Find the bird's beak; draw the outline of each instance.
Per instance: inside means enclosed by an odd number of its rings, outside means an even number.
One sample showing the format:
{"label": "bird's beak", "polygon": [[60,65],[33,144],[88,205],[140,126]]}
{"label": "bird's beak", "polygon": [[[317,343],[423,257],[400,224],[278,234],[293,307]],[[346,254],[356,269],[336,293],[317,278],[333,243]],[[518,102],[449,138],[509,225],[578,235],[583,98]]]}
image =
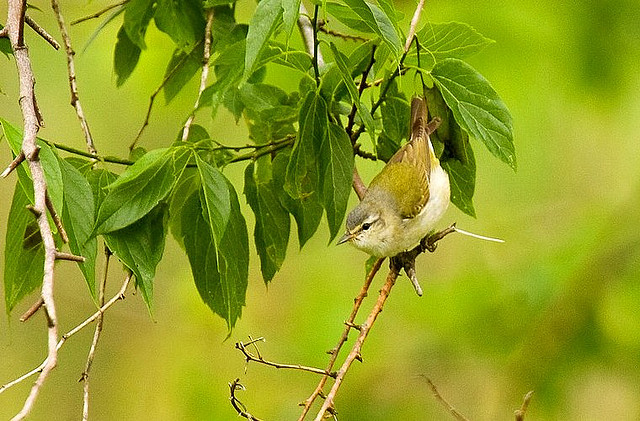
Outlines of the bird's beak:
{"label": "bird's beak", "polygon": [[355,237],[355,234],[349,233],[348,231],[338,240],[337,245],[338,245],[342,244],[351,240]]}

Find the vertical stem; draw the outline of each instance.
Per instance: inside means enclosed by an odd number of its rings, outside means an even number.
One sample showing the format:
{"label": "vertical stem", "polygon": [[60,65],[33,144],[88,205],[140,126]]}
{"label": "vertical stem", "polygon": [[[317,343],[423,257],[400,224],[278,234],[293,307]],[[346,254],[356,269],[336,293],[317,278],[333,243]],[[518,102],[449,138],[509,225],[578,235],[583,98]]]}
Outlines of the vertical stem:
{"label": "vertical stem", "polygon": [[314,13],[312,21],[313,31],[313,65],[316,83],[318,87],[320,84],[319,68],[318,63],[318,49],[317,26],[317,22],[319,10],[319,6],[317,3],[314,7]]}

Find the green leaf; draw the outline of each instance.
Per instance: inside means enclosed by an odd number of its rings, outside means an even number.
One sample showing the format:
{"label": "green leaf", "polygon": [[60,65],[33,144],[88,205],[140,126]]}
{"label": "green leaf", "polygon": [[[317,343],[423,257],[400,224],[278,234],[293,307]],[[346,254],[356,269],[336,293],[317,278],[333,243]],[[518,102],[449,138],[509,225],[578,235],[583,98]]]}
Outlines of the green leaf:
{"label": "green leaf", "polygon": [[223,6],[227,5],[231,3],[234,3],[238,0],[204,0],[203,4],[204,8],[210,8],[218,6]]}
{"label": "green leaf", "polygon": [[197,154],[196,157],[196,163],[203,189],[202,188],[203,203],[209,225],[211,226],[216,244],[220,245],[230,219],[231,209],[231,199],[227,181],[223,174],[217,169],[201,159]]}
{"label": "green leaf", "polygon": [[114,69],[116,76],[116,86],[121,86],[129,77],[135,68],[139,60],[141,49],[134,43],[131,40],[122,26],[118,33],[114,53]]}
{"label": "green leaf", "polygon": [[202,66],[203,46],[199,45],[190,52],[186,53],[179,49],[174,50],[172,57],[167,66],[165,73],[166,82],[163,89],[165,100],[167,104],[184,88]]}
{"label": "green leaf", "polygon": [[322,198],[330,231],[330,242],[342,228],[342,224],[346,210],[351,188],[353,177],[354,157],[352,145],[348,136],[342,127],[334,123],[330,123],[328,132],[320,151],[322,190]]}
{"label": "green leaf", "polygon": [[147,48],[144,39],[147,28],[154,13],[153,5],[155,4],[155,0],[131,0],[126,3],[124,15],[123,27],[129,39],[134,44],[141,50]]}
{"label": "green leaf", "polygon": [[327,2],[326,7],[327,12],[349,28],[366,33],[373,33],[375,32],[372,26],[366,22],[351,8],[341,4],[332,2]]}
{"label": "green leaf", "polygon": [[461,59],[469,56],[475,54],[494,42],[494,41],[483,36],[467,24],[456,22],[450,22],[446,23],[427,23],[417,34],[419,40],[422,47],[426,49],[433,57],[437,61],[448,58],[457,58]]}
{"label": "green leaf", "polygon": [[475,188],[476,166],[474,154],[469,142],[468,134],[465,132],[455,123],[451,128],[452,138],[446,147],[458,150],[446,154],[441,161],[442,166],[449,175],[451,194],[450,200],[455,205],[463,212],[473,217],[476,217],[473,201],[473,197]]}
{"label": "green leaf", "polygon": [[176,45],[182,49],[191,49],[203,38],[205,23],[203,15],[202,2],[195,0],[158,0],[154,18],[155,23],[159,30],[169,35]]}
{"label": "green leaf", "polygon": [[69,238],[69,248],[73,254],[83,256],[86,261],[77,263],[88,285],[92,297],[96,299],[95,278],[95,267],[97,251],[97,241],[96,237],[90,238],[93,226],[95,213],[93,192],[87,180],[72,164],[65,160],[59,160],[64,186],[64,209],[62,213],[62,219]]}
{"label": "green leaf", "polygon": [[183,239],[184,246],[190,263],[195,284],[204,302],[216,313],[225,319],[230,330],[240,316],[245,302],[246,291],[248,279],[248,239],[245,222],[239,209],[239,205],[235,191],[230,183],[228,184],[231,202],[231,212],[228,225],[218,248],[214,240],[213,228],[209,221],[203,190],[196,191],[185,201],[181,214]]}
{"label": "green leaf", "polygon": [[408,137],[409,131],[409,126],[410,106],[406,100],[397,96],[387,96],[381,107],[382,122],[383,124],[384,130],[389,137],[399,144],[401,140]]}
{"label": "green leaf", "polygon": [[[318,192],[314,192],[304,197],[294,199],[283,189],[278,189],[280,196],[280,200],[283,205],[294,217],[297,226],[299,247],[302,248],[307,241],[311,238],[316,231],[320,223],[323,213],[323,209]],[[273,161],[273,176],[275,185],[280,186],[284,185],[287,167],[289,160],[290,160],[288,151],[277,154]]]}
{"label": "green leaf", "polygon": [[404,48],[397,32],[395,23],[386,15],[384,11],[374,4],[368,3],[363,0],[345,0],[344,2],[385,42],[398,58]]}
{"label": "green leaf", "polygon": [[85,172],[84,174],[91,188],[94,204],[94,208],[97,212],[108,193],[108,186],[115,182],[117,175],[105,169],[97,168]]}
{"label": "green leaf", "polygon": [[170,201],[169,214],[170,218],[169,223],[172,234],[181,247],[184,249],[183,237],[185,235],[182,231],[183,226],[182,221],[182,209],[190,196],[201,188],[200,176],[197,168],[186,168],[179,180],[177,182],[170,196]]}
{"label": "green leaf", "polygon": [[456,121],[468,134],[483,142],[490,152],[495,156],[511,166],[514,171],[517,167],[513,136],[512,119],[508,109],[486,79],[465,62],[457,59],[447,59],[437,63],[432,70],[432,76],[446,103],[451,110]]}
{"label": "green leaf", "polygon": [[185,148],[151,150],[131,166],[109,187],[109,191],[99,209],[93,235],[110,232],[126,227],[144,216],[168,195],[175,183],[186,166],[190,152]]}
{"label": "green leaf", "polygon": [[134,274],[136,278],[136,283],[142,294],[143,299],[151,313],[153,306],[153,280],[155,276],[157,266],[163,255],[167,230],[168,205],[160,204],[134,223],[124,228],[104,235],[105,240],[109,248]]}
{"label": "green leaf", "polygon": [[[56,154],[48,144],[41,139],[37,138],[37,145],[40,149],[39,156],[41,164],[43,168],[48,193],[52,203],[57,212],[61,213],[63,208],[63,184],[61,171]],[[22,131],[14,126],[4,119],[0,118],[0,122],[4,134],[15,157],[22,151],[22,142],[23,138]],[[17,171],[21,187],[26,194],[31,204],[34,204],[34,200],[33,185],[30,170],[26,162],[17,167]],[[55,227],[52,227],[55,233]]]}
{"label": "green leaf", "polygon": [[278,195],[281,185],[276,185],[271,178],[267,182],[260,181],[255,173],[255,166],[252,162],[245,170],[245,184],[244,191],[249,205],[254,213],[256,222],[254,232],[255,245],[261,262],[261,271],[265,283],[271,281],[284,262],[290,233],[290,220],[289,213],[281,203]]}
{"label": "green leaf", "polygon": [[284,31],[287,41],[287,46],[290,37],[291,37],[293,30],[296,25],[298,17],[301,0],[281,0],[281,4],[283,11],[283,17]]}
{"label": "green leaf", "polygon": [[[10,41],[7,37],[3,37],[5,38],[0,38],[0,52],[4,54],[7,58],[8,60],[10,55],[13,55],[13,52]],[[4,28],[4,27],[1,23],[0,26],[0,30]]]}
{"label": "green leaf", "polygon": [[282,21],[282,0],[261,0],[258,4],[250,22],[246,40],[246,52],[244,64],[244,80],[248,79],[255,69],[255,64],[268,42],[279,23]]}
{"label": "green leaf", "polygon": [[318,92],[311,91],[307,95],[300,110],[298,135],[292,151],[287,169],[284,188],[293,198],[303,198],[318,190],[319,182],[319,176],[317,156],[326,134],[328,121],[327,112],[327,105],[324,99]]}
{"label": "green leaf", "polygon": [[4,293],[7,313],[10,313],[17,303],[28,294],[42,284],[44,269],[44,251],[38,225],[33,215],[26,208],[30,201],[22,188],[16,183],[7,225],[4,255]]}
{"label": "green leaf", "polygon": [[344,83],[348,91],[352,101],[352,103],[356,104],[357,115],[360,117],[364,124],[367,132],[373,141],[375,138],[375,124],[369,109],[361,100],[359,92],[356,86],[347,63],[347,59],[337,48],[333,42],[329,43],[339,69]]}

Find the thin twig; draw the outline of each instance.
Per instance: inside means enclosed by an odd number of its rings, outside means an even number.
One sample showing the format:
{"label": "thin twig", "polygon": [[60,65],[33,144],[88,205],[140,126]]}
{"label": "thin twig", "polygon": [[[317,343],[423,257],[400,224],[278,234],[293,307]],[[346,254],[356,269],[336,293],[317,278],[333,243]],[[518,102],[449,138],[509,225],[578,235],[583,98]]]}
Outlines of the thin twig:
{"label": "thin twig", "polygon": [[359,199],[360,200],[362,200],[367,190],[367,188],[362,180],[356,167],[354,165],[353,174],[353,180],[352,185],[355,192]]}
{"label": "thin twig", "polygon": [[[176,64],[171,70],[164,78],[160,84],[156,89],[150,96],[147,110],[144,121],[133,141],[129,146],[129,150],[132,151],[136,146],[140,138],[143,133],[145,128],[149,125],[149,122],[154,103],[156,97],[161,91],[170,79],[185,62],[189,58],[189,54],[184,54],[183,56]],[[198,47],[201,41],[194,46],[194,49]]]}
{"label": "thin twig", "polygon": [[435,385],[430,379],[425,377],[425,378],[431,389],[434,396],[447,410],[456,420],[461,421],[470,421],[466,417],[459,412],[446,400],[442,396]]}
{"label": "thin twig", "polygon": [[257,149],[253,152],[248,153],[236,156],[227,162],[232,163],[247,160],[253,160],[257,159],[262,156],[270,154],[277,151],[285,148],[293,144],[295,140],[295,136],[291,136],[284,141],[272,144],[268,146],[263,148]]}
{"label": "thin twig", "polygon": [[[350,315],[345,323],[345,327],[339,340],[335,347],[328,352],[331,356],[325,372],[331,372],[339,354],[339,351],[347,340],[350,330],[355,326],[354,322],[362,303],[367,296],[369,288],[373,279],[379,270],[384,260],[381,258],[376,261],[369,272],[359,293],[354,300],[354,305]],[[304,407],[301,415],[299,421],[303,420],[308,413],[315,399],[320,396],[328,378],[325,374],[312,394],[304,402]]]}
{"label": "thin twig", "polygon": [[407,37],[404,49],[406,54],[408,52],[416,32],[416,30],[420,17],[422,11],[424,6],[425,0],[419,0],[418,6],[416,8],[410,24],[410,28],[409,33]]}
{"label": "thin twig", "polygon": [[206,87],[209,71],[209,62],[211,53],[212,33],[212,26],[214,14],[214,8],[207,9],[207,20],[205,28],[203,53],[201,78],[197,97],[193,108],[184,126],[182,137],[182,141],[187,141],[191,125],[195,117],[195,114],[199,107],[202,95]]}
{"label": "thin twig", "polygon": [[44,300],[40,296],[39,298],[19,319],[21,322],[25,322],[29,320],[43,305],[44,304]]}
{"label": "thin twig", "polygon": [[56,251],[56,260],[62,260],[78,262],[85,262],[85,257],[76,255],[69,253]]}
{"label": "thin twig", "polygon": [[314,59],[316,64],[320,68],[324,67],[324,63],[323,56],[320,50],[315,47],[317,43],[316,32],[308,13],[302,2],[301,1],[299,8],[298,27],[304,42],[306,50]]}
{"label": "thin twig", "polygon": [[20,152],[9,165],[0,175],[1,178],[5,178],[14,170],[25,160],[25,156],[23,151],[20,151]]}
{"label": "thin twig", "polygon": [[60,44],[43,28],[28,15],[25,15],[25,22],[39,35],[52,46],[55,50],[59,50]]}
{"label": "thin twig", "polygon": [[34,209],[38,211],[39,215],[37,219],[44,250],[43,278],[41,290],[41,296],[44,302],[48,334],[48,353],[46,361],[21,410],[13,419],[18,420],[24,419],[31,411],[43,384],[57,364],[58,324],[54,296],[54,270],[56,247],[53,235],[46,212],[47,185],[42,166],[38,156],[38,147],[36,141],[37,134],[42,123],[42,118],[37,106],[34,88],[35,82],[31,65],[28,49],[24,43],[24,20],[26,8],[26,2],[22,0],[8,0],[8,7],[6,27],[13,52],[18,74],[20,98],[19,102],[23,118],[23,129],[22,150],[28,162],[31,172],[34,191]]}
{"label": "thin twig", "polygon": [[239,378],[237,378],[231,383],[229,383],[230,391],[230,400],[231,404],[234,408],[238,414],[240,416],[250,421],[262,421],[262,420],[252,415],[248,412],[246,406],[235,396],[236,390],[245,390],[244,386],[239,383]]}
{"label": "thin twig", "polygon": [[[83,383],[83,412],[82,421],[88,421],[89,403],[89,375],[93,362],[98,343],[102,330],[104,318],[104,312],[101,312],[97,319],[96,325],[92,342],[84,370],[80,379]],[[100,283],[98,300],[100,307],[104,306],[106,285],[110,259],[112,254],[108,247],[105,246],[105,254],[106,260],[102,278]]]}
{"label": "thin twig", "polygon": [[366,42],[370,40],[364,37],[347,34],[341,33],[327,28],[327,23],[324,21],[319,22],[318,30],[328,35],[343,39],[344,40],[358,42]]}
{"label": "thin twig", "polygon": [[244,355],[247,363],[251,361],[257,362],[261,364],[280,369],[291,369],[310,372],[335,378],[336,373],[325,370],[315,367],[311,367],[298,364],[290,364],[278,363],[266,360],[258,353],[258,355],[254,355],[246,349],[249,344],[250,344],[256,346],[255,342],[258,340],[264,340],[264,338],[258,338],[257,340],[253,340],[248,344],[244,344],[243,342],[238,342],[235,344],[235,348],[241,351]]}
{"label": "thin twig", "polygon": [[534,391],[532,390],[527,393],[524,398],[522,403],[521,408],[515,411],[515,420],[518,421],[524,421],[525,416],[530,402],[533,396]]}
{"label": "thin twig", "polygon": [[130,0],[124,0],[106,7],[93,14],[80,18],[75,20],[70,23],[72,26],[89,20],[98,18],[104,14],[105,13],[113,9],[123,5],[127,3]]}
{"label": "thin twig", "polygon": [[[63,335],[59,341],[55,344],[56,351],[60,349],[68,339],[83,329],[98,318],[106,311],[117,302],[125,298],[124,294],[132,278],[132,273],[129,273],[125,278],[122,286],[116,295],[115,295],[94,313],[78,325]],[[12,381],[7,383],[0,387],[0,394],[13,386],[38,373],[41,373],[47,367],[49,357],[47,357],[39,366]]]}
{"label": "thin twig", "polygon": [[[375,62],[375,56],[376,46],[374,45],[371,52],[371,57],[369,63],[363,72],[359,87],[358,93],[359,99],[364,91],[366,86],[366,82],[369,73]],[[348,117],[348,121],[347,125],[345,129],[350,138],[353,133],[353,124],[354,126],[356,111],[357,113],[358,102],[354,101],[350,113]],[[356,144],[353,141],[352,144]]]}
{"label": "thin twig", "polygon": [[45,192],[46,206],[48,210],[59,233],[62,240],[65,244],[69,242],[69,239],[60,217],[54,207],[49,194],[47,190],[47,192]]}
{"label": "thin twig", "polygon": [[67,63],[68,77],[71,96],[71,105],[75,108],[85,139],[89,153],[96,154],[97,152],[90,130],[89,125],[85,116],[79,97],[75,70],[74,57],[75,53],[72,47],[71,42],[58,1],[59,0],[51,0],[51,5],[56,17],[65,48]]}
{"label": "thin twig", "polygon": [[327,412],[333,413],[334,400],[347,372],[354,361],[361,358],[361,349],[368,335],[383,307],[396,281],[399,274],[397,270],[391,269],[388,274],[384,285],[380,291],[379,296],[373,308],[369,314],[366,320],[362,325],[358,336],[352,348],[338,372],[331,389],[324,401],[321,408],[315,418],[315,421],[322,421]]}

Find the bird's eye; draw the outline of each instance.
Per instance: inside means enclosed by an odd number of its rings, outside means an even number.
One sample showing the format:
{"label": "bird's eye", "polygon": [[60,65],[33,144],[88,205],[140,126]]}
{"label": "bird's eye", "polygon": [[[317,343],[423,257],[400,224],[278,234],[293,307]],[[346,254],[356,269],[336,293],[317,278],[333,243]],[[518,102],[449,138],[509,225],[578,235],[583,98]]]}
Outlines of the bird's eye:
{"label": "bird's eye", "polygon": [[369,229],[371,225],[370,223],[363,223],[362,226],[362,230],[365,231]]}

